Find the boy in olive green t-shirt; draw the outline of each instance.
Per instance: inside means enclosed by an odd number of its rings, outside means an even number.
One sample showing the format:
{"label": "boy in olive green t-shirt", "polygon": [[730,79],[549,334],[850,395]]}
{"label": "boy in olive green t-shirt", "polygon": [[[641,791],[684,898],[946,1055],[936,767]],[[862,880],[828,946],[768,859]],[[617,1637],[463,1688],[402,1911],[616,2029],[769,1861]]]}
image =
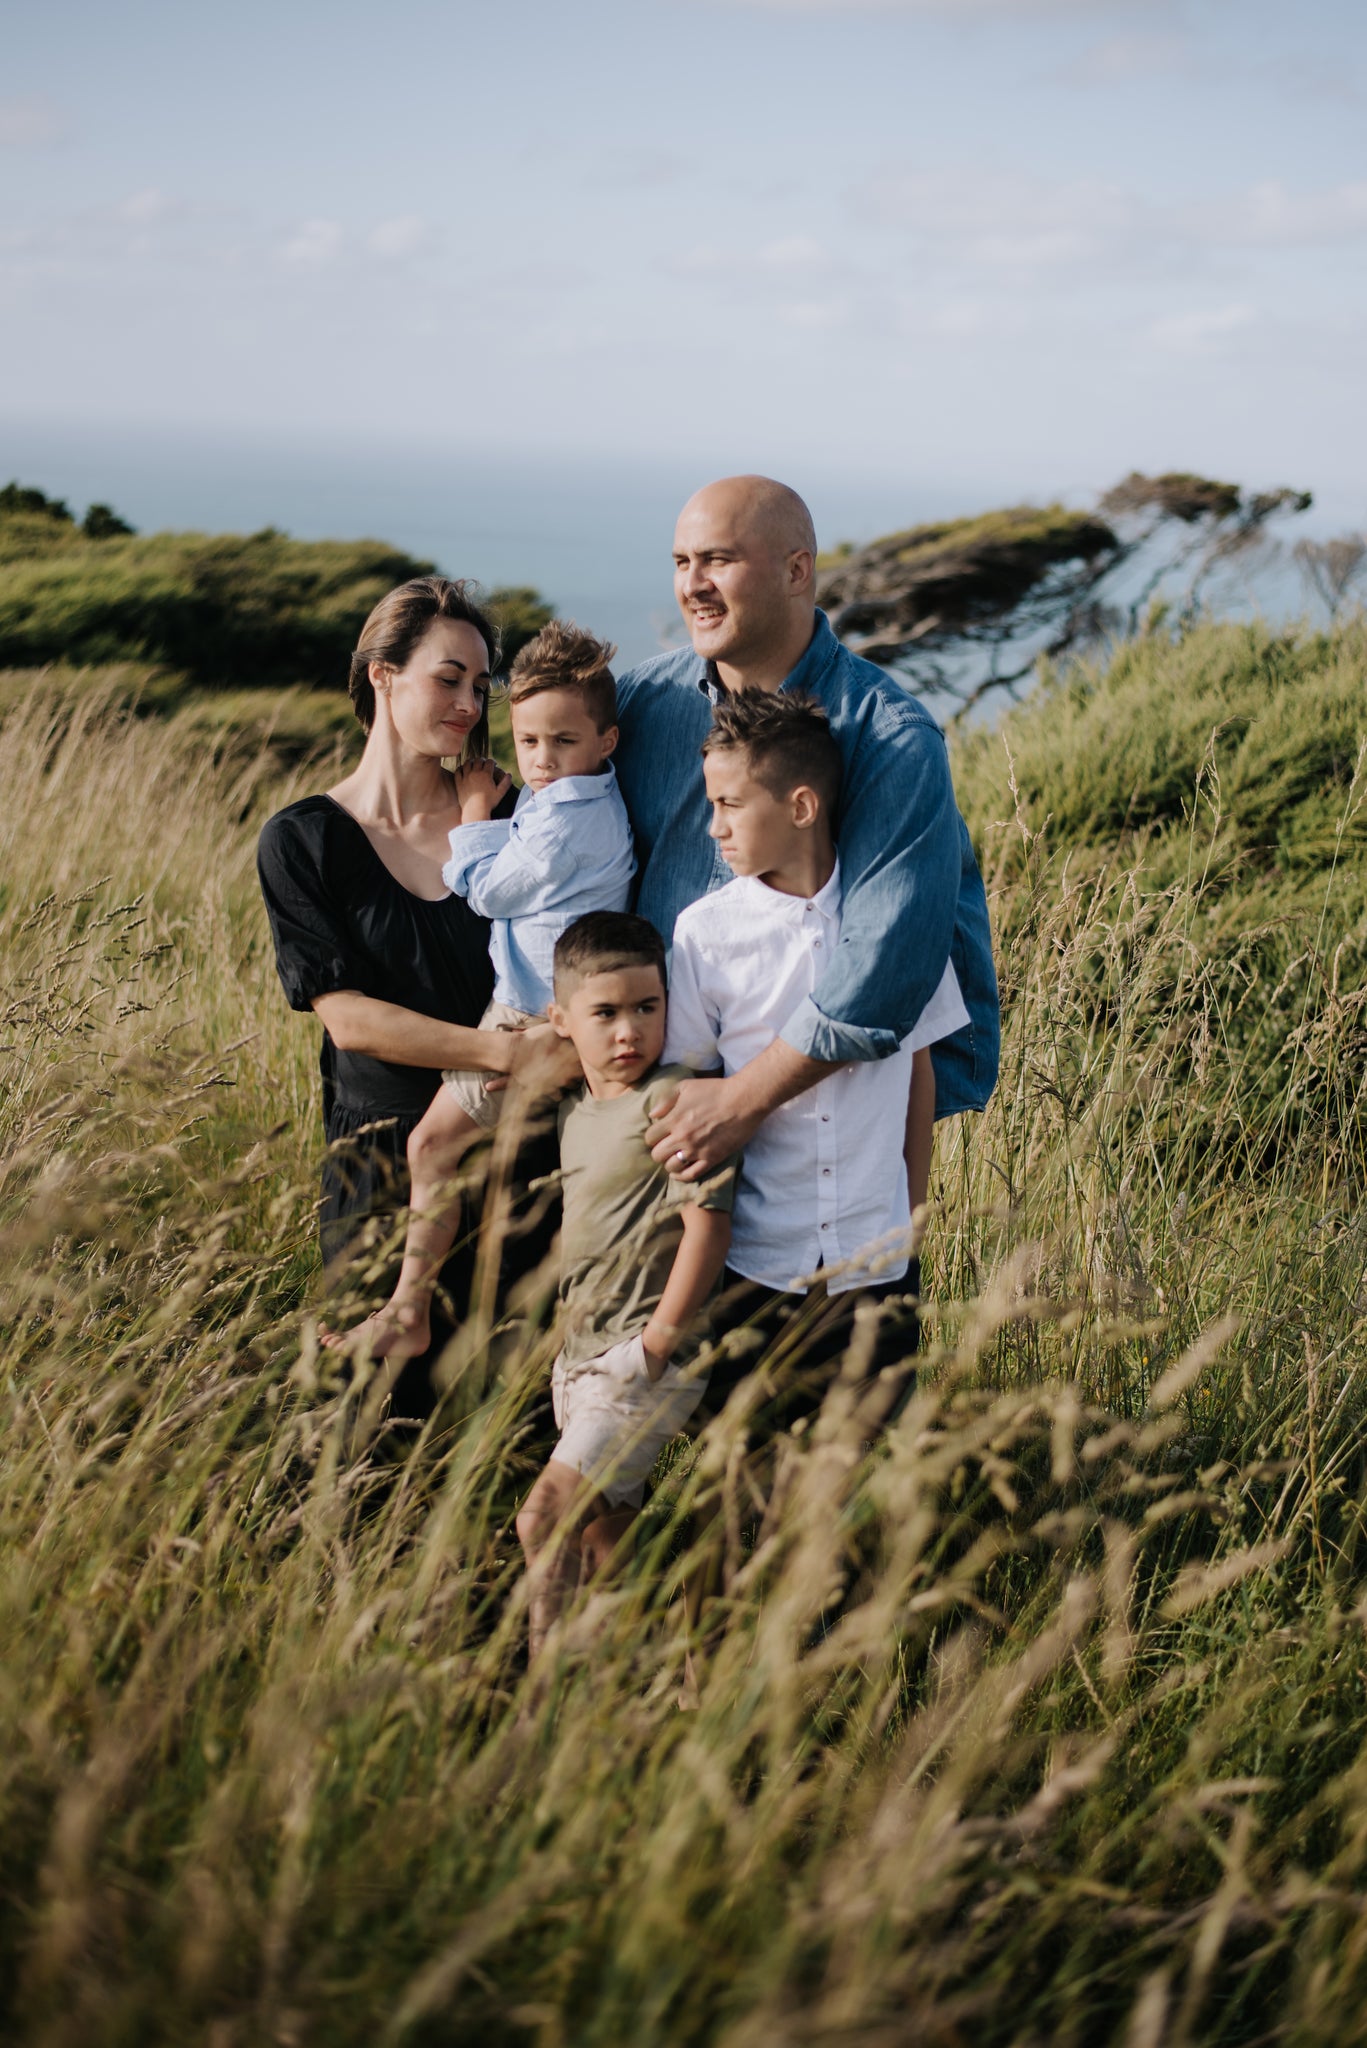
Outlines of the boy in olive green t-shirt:
{"label": "boy in olive green t-shirt", "polygon": [[703,1311],[726,1262],[737,1161],[696,1185],[675,1180],[651,1157],[652,1111],[674,1093],[686,1069],[658,1067],[665,1027],[664,945],[653,925],[625,913],[599,912],[577,919],[555,946],[552,1026],[574,1043],[585,1071],[585,1091],[563,1104],[560,1115],[563,1210],[560,1315],[562,1345],[552,1372],[552,1393],[560,1441],[516,1520],[531,1579],[530,1646],[533,1658],[578,1582],[605,1564],[639,1509],[647,1476],[662,1445],[682,1428],[701,1398],[704,1381],[686,1370],[706,1330]]}

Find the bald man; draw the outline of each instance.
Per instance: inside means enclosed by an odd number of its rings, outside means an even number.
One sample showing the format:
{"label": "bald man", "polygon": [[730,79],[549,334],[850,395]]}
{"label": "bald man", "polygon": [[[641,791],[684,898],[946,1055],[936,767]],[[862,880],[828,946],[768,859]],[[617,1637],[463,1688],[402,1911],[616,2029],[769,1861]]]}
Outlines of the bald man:
{"label": "bald man", "polygon": [[674,583],[692,648],[647,661],[618,680],[618,778],[634,830],[640,872],[637,908],[668,938],[682,908],[733,879],[711,838],[700,750],[716,703],[728,690],[803,690],[822,703],[841,749],[844,781],[836,835],[844,895],[841,940],[834,957],[767,1050],[728,1078],[686,1081],[663,1116],[654,1156],[682,1179],[694,1181],[742,1148],[767,1114],[848,1062],[888,1057],[914,1027],[952,958],[971,1021],[934,1049],[937,1117],[984,1107],[996,1080],[999,1044],[998,998],[984,890],[967,831],[955,802],[943,734],[928,713],[880,669],[843,648],[815,603],[815,537],[809,509],[793,490],[768,478],[742,475],[710,484],[685,504],[674,537]]}

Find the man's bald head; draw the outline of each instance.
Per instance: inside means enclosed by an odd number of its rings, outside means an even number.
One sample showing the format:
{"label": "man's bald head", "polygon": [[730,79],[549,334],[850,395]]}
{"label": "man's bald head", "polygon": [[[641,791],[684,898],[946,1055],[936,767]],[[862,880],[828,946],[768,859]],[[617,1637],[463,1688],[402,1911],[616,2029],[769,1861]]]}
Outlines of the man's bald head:
{"label": "man's bald head", "polygon": [[713,663],[726,687],[777,688],[805,651],[814,629],[815,536],[811,516],[803,500],[787,486],[766,477],[746,475],[718,480],[695,493],[680,513],[674,539],[675,590],[695,651]]}
{"label": "man's bald head", "polygon": [[741,475],[715,481],[696,492],[682,510],[679,525],[698,516],[730,524],[738,534],[756,539],[781,556],[801,551],[816,555],[816,536],[810,512],[801,497],[787,485],[761,475]]}

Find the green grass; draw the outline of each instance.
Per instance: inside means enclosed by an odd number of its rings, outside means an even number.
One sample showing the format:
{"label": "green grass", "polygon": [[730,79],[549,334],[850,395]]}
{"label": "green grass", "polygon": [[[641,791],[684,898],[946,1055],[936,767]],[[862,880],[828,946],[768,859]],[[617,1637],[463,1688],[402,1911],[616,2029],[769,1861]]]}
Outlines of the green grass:
{"label": "green grass", "polygon": [[[1002,1084],[985,1117],[941,1129],[927,1267],[929,1349],[915,1405],[873,1453],[851,1384],[786,1451],[754,1545],[731,1423],[664,1470],[628,1572],[575,1619],[547,1691],[527,1686],[512,1512],[533,1468],[545,1289],[461,1337],[443,1416],[401,1457],[357,1441],[364,1391],[332,1380],[316,1343],[312,1207],[319,1129],[315,1033],[279,996],[251,867],[255,828],[275,803],[326,780],[245,734],[132,715],[117,688],[55,678],[9,698],[0,737],[0,1401],[0,2035],[13,2042],[686,2044],[1040,2044],[1353,2041],[1365,2037],[1367,1570],[1362,1524],[1367,1243],[1361,1091],[1363,634],[1354,626],[1330,640],[1224,627],[1126,649],[1108,671],[1055,682],[1001,727],[958,742],[955,774],[988,874],[1007,1009]],[[698,1497],[720,1499],[729,1545],[698,1714],[674,1707],[685,1637],[675,1594]]]}

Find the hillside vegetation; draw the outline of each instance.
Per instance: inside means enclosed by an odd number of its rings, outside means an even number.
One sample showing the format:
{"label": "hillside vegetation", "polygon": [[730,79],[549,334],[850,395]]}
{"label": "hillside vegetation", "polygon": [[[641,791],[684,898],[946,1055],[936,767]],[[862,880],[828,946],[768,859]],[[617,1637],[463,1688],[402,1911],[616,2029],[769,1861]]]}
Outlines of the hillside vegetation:
{"label": "hillside vegetation", "polygon": [[[117,678],[56,680],[12,697],[0,729],[0,1400],[0,1633],[0,1830],[0,2034],[14,2043],[528,2043],[530,2048],[844,2048],[1359,2041],[1367,2008],[1367,1559],[1363,1515],[1367,1279],[1361,1019],[1367,922],[1362,875],[1367,636],[1359,623],[1326,637],[1212,626],[1128,646],[1108,668],[1058,675],[999,727],[956,742],[956,779],[989,879],[1006,1011],[1002,1082],[986,1115],[941,1128],[926,1271],[928,1343],[914,1405],[872,1450],[852,1382],[787,1449],[754,1541],[731,1421],[662,1466],[633,1560],[572,1628],[551,1684],[528,1686],[512,1512],[532,1470],[548,1356],[543,1287],[467,1326],[448,1362],[448,1403],[417,1443],[396,1449],[357,1431],[366,1389],[331,1378],[316,1342],[313,1213],[320,1113],[314,1026],[284,1008],[251,869],[260,819],[330,769],[286,776],[259,738],[130,715]],[[725,1589],[706,1623],[701,1710],[675,1708],[685,1637],[676,1593],[700,1497],[719,1500],[729,1536]]]}
{"label": "hillside vegetation", "polygon": [[[366,613],[395,584],[432,571],[434,565],[377,540],[300,542],[270,527],[248,537],[177,532],[138,537],[106,507],[94,507],[80,527],[60,502],[9,485],[0,495],[0,669],[21,669],[52,662],[76,665],[144,664],[163,672],[159,702],[193,690],[339,686]],[[506,663],[552,614],[537,592],[520,588],[491,591],[488,600],[501,628]]]}

